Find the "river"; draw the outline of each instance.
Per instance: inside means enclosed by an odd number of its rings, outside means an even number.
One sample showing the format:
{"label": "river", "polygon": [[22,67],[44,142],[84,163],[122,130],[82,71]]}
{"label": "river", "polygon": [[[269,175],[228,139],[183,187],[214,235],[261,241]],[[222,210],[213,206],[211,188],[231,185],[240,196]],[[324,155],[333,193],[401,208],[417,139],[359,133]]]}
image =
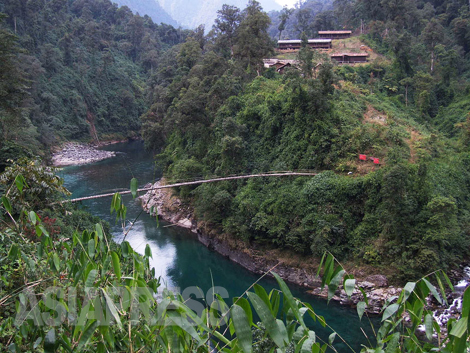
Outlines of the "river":
{"label": "river", "polygon": [[[143,253],[147,243],[151,246],[153,256],[151,264],[156,270],[156,274],[160,276],[163,284],[172,288],[177,288],[182,292],[196,292],[195,287],[199,287],[205,295],[213,285],[225,288],[230,297],[240,296],[259,277],[215,252],[210,251],[196,239],[195,235],[188,231],[163,222],[157,223],[155,219],[141,212],[140,204],[133,200],[131,196],[124,196],[123,200],[128,210],[127,214],[128,224],[138,216],[136,223],[126,238],[136,251]],[[60,174],[65,180],[65,186],[73,193],[72,198],[129,189],[130,180],[133,176],[139,180],[139,187],[159,179],[161,171],[155,168],[152,156],[144,151],[142,142],[137,141],[110,145],[103,148],[119,152],[116,157],[88,165],[65,167]],[[327,323],[332,327],[358,352],[361,348],[361,344],[367,344],[367,340],[360,328],[360,323],[372,342],[371,328],[367,316],[360,322],[354,309],[331,302],[327,305],[327,301],[308,295],[303,289],[290,285],[293,295],[312,305],[316,313],[325,317]],[[83,206],[88,208],[91,213],[111,223],[114,238],[118,243],[123,237],[122,228],[115,221],[115,217],[110,214],[110,197],[83,202]],[[314,328],[318,336],[326,340],[331,332],[313,321],[308,324]],[[265,278],[259,283],[268,290],[277,287],[276,282],[269,278]],[[340,352],[351,352],[351,350],[336,337],[334,346]],[[229,304],[232,300],[226,300]]]}

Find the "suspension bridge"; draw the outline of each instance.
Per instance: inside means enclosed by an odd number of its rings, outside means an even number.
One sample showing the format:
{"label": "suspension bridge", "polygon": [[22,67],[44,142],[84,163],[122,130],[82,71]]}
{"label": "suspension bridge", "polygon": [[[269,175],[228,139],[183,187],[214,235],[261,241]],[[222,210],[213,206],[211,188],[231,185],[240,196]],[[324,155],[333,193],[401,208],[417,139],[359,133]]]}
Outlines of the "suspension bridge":
{"label": "suspension bridge", "polygon": [[[137,192],[143,192],[160,189],[178,187],[182,186],[195,185],[207,183],[211,183],[221,181],[234,180],[255,178],[264,177],[274,177],[297,176],[315,176],[319,173],[307,172],[293,172],[290,171],[286,172],[275,172],[255,174],[241,175],[232,176],[215,178],[209,179],[204,179],[188,181],[171,184],[154,186],[147,188],[142,188],[137,190]],[[113,193],[108,193],[84,197],[77,198],[64,201],[65,202],[77,202],[86,200],[95,199],[114,196],[115,192]],[[131,194],[131,190],[127,191],[117,192],[122,195]]]}

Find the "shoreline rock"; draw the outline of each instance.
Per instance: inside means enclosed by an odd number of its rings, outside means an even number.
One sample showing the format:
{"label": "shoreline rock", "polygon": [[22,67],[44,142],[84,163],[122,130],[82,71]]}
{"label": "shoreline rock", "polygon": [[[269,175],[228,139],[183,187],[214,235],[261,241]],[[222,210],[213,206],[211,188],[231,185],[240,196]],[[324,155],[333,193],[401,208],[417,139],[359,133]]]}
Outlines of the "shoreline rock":
{"label": "shoreline rock", "polygon": [[59,167],[66,166],[87,164],[97,162],[109,158],[116,156],[116,152],[110,151],[100,150],[95,147],[88,145],[73,142],[69,142],[64,145],[62,149],[58,152],[53,153],[52,158],[52,165]]}

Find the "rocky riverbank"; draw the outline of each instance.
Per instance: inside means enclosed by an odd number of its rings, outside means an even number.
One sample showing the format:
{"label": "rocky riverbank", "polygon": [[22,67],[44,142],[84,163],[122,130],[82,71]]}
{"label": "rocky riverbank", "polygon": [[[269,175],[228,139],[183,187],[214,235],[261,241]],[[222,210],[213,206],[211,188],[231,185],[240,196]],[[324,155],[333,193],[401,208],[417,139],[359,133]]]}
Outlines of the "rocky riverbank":
{"label": "rocky riverbank", "polygon": [[115,152],[109,151],[100,150],[93,146],[73,142],[69,142],[64,145],[60,151],[53,153],[52,158],[52,164],[55,166],[61,166],[78,165],[91,163],[100,161],[105,159],[114,157],[116,154]]}
{"label": "rocky riverbank", "polygon": [[[194,217],[193,209],[187,205],[183,204],[179,198],[173,195],[171,189],[155,189],[140,197],[142,206],[146,212],[155,214],[155,211],[161,219],[181,227],[189,229],[197,235],[199,241],[212,250],[225,256],[249,270],[260,275],[268,272],[272,269],[288,282],[304,287],[308,291],[315,295],[327,297],[327,289],[321,290],[321,280],[316,274],[315,267],[300,260],[297,267],[278,259],[281,258],[279,250],[256,249],[256,245],[248,247],[245,242],[214,232],[203,222],[198,222]],[[369,313],[379,313],[385,300],[391,296],[398,295],[402,289],[390,286],[386,277],[382,275],[372,275],[358,278],[358,285],[367,293],[369,300],[369,305],[367,309]],[[354,305],[363,300],[361,291],[356,290],[350,299],[340,287],[333,299],[347,305]],[[160,181],[152,185],[156,187],[165,182]],[[153,187],[149,183],[146,187]]]}

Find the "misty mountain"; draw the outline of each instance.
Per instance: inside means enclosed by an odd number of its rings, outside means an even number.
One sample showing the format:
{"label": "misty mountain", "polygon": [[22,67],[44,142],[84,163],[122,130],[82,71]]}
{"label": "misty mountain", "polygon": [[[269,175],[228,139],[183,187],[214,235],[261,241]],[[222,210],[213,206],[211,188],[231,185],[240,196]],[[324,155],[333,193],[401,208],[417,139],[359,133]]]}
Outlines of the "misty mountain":
{"label": "misty mountain", "polygon": [[166,12],[160,5],[157,1],[153,0],[111,0],[121,6],[128,6],[134,13],[138,12],[142,16],[147,15],[152,18],[153,21],[158,24],[165,23],[173,26],[178,28],[179,25],[175,19]]}
{"label": "misty mountain", "polygon": [[[246,6],[249,0],[164,0],[158,0],[159,3],[166,12],[179,23],[183,26],[192,29],[202,24],[205,25],[206,32],[210,30],[217,15],[217,11],[221,9],[223,4],[227,4],[236,6],[243,10]],[[282,7],[273,0],[258,0],[266,12],[273,10],[280,10]],[[150,2],[154,0],[146,0]]]}

